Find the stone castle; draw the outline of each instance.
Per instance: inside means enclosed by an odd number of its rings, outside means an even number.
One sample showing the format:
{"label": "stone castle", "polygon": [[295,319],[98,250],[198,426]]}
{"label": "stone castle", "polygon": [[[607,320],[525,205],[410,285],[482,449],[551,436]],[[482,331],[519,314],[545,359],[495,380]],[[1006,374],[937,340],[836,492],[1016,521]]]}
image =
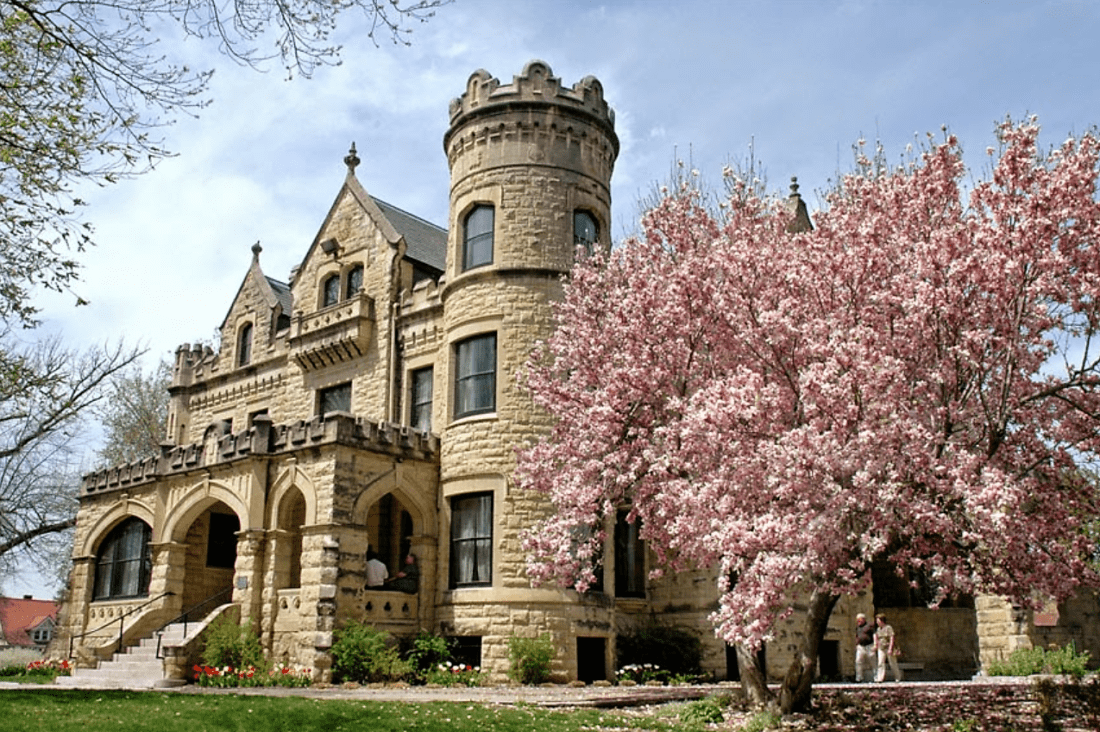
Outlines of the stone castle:
{"label": "stone castle", "polygon": [[[511,477],[515,447],[543,434],[549,424],[514,380],[531,349],[551,328],[550,309],[578,252],[610,246],[610,179],[619,149],[612,112],[593,76],[567,88],[541,61],[531,61],[509,85],[478,70],[450,106],[450,126],[443,141],[450,169],[449,221],[444,229],[371,196],[356,177],[356,148],[346,156],[347,174],[304,257],[285,283],[262,272],[259,245],[220,329],[220,348],[183,346],[176,352],[165,446],[159,456],[88,475],[82,484],[65,629],[75,653],[87,664],[140,640],[186,612],[199,619],[227,611],[251,621],[271,659],[312,669],[316,679],[329,680],[333,631],[352,618],[407,638],[422,629],[454,638],[464,660],[504,679],[509,637],[550,634],[558,648],[553,677],[558,681],[611,679],[617,664],[616,636],[653,619],[693,629],[704,643],[703,670],[719,678],[736,677],[736,658],[713,634],[706,619],[716,600],[714,578],[704,571],[655,580],[637,527],[618,520],[611,531],[602,585],[587,593],[529,585],[519,533],[550,509],[544,498],[520,491]],[[973,674],[983,656],[1031,642],[1035,622],[997,600],[932,611],[922,608],[909,580],[900,581],[887,570],[876,575],[875,590],[838,605],[822,650],[821,673],[833,676],[853,674],[853,614],[886,607],[914,671]],[[413,554],[420,577],[402,590],[366,586],[369,548],[395,577]],[[768,675],[780,677],[790,663],[798,636],[792,626],[783,626],[764,651]],[[183,679],[198,650],[193,635],[163,649],[167,675]]]}

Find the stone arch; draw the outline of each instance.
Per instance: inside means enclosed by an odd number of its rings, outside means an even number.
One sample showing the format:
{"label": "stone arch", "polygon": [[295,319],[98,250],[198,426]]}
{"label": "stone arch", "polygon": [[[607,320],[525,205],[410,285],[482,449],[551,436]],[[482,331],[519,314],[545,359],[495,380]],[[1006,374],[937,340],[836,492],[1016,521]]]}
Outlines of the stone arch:
{"label": "stone arch", "polygon": [[[414,483],[399,465],[375,478],[364,487],[353,504],[351,515],[353,523],[364,529],[364,539],[393,574],[400,570],[404,557],[408,553],[414,553],[422,560],[431,559],[426,554],[425,538],[435,536],[437,517],[435,507],[430,498],[434,493]],[[434,546],[433,538],[428,544]],[[361,549],[368,549],[366,543]]]}
{"label": "stone arch", "polygon": [[159,541],[158,527],[155,522],[154,512],[146,505],[132,498],[114,505],[111,509],[98,519],[85,536],[80,548],[80,553],[84,556],[94,556],[100,543],[112,529],[126,519],[132,517],[138,518],[146,522],[153,530],[153,542]]}
{"label": "stone arch", "polygon": [[225,505],[237,515],[243,528],[256,525],[245,501],[225,483],[207,480],[195,485],[178,498],[166,517],[164,529],[160,541],[182,542],[195,519],[211,506],[219,502]]}
{"label": "stone arch", "polygon": [[304,525],[315,525],[317,518],[317,492],[313,482],[300,467],[294,466],[279,475],[272,485],[268,502],[265,526],[269,528],[278,528],[279,512],[288,493],[292,489],[297,489],[301,494],[305,502],[305,520]]}
{"label": "stone arch", "polygon": [[436,514],[434,505],[425,500],[421,492],[407,481],[399,478],[393,470],[369,483],[355,500],[352,512],[353,521],[358,524],[364,524],[370,507],[387,494],[392,494],[401,504],[410,509],[413,522],[413,532],[419,534],[434,534]]}

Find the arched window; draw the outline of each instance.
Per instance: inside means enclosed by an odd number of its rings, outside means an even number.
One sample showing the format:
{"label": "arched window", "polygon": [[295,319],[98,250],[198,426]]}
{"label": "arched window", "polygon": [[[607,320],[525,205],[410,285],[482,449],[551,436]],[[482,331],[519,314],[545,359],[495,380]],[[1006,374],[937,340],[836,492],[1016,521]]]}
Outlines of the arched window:
{"label": "arched window", "polygon": [[349,299],[357,296],[362,288],[364,270],[362,265],[356,265],[348,271],[345,292],[345,299]]}
{"label": "arched window", "polygon": [[150,542],[152,529],[142,520],[131,517],[113,529],[102,543],[97,556],[93,596],[95,600],[144,596],[148,594],[152,562]]}
{"label": "arched window", "polygon": [[587,211],[581,210],[576,210],[573,217],[574,239],[574,245],[577,247],[582,247],[587,254],[592,254],[598,239],[598,225],[593,215]]}
{"label": "arched window", "polygon": [[467,216],[464,225],[463,271],[476,267],[491,264],[493,259],[494,209],[492,205],[478,205]]}
{"label": "arched window", "polygon": [[339,301],[340,289],[340,279],[339,274],[333,274],[324,280],[322,288],[322,300],[321,307],[327,307],[335,304]]}
{"label": "arched window", "polygon": [[249,364],[251,360],[251,356],[253,335],[253,327],[251,323],[245,323],[240,329],[238,339],[238,366],[245,366]]}

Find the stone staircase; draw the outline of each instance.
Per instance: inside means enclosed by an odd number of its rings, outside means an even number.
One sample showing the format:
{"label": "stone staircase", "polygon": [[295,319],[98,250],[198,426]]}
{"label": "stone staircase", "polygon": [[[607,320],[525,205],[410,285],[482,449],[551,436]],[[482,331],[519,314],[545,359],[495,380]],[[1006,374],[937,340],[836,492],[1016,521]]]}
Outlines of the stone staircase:
{"label": "stone staircase", "polygon": [[[75,668],[70,676],[58,676],[55,683],[62,686],[96,688],[160,688],[183,685],[184,681],[164,678],[163,660],[156,657],[158,641],[156,634],[150,637],[142,639],[138,645],[127,648],[121,653],[115,653],[110,661],[101,661],[97,669]],[[161,645],[176,645],[184,641],[184,624],[168,625],[162,632]]]}

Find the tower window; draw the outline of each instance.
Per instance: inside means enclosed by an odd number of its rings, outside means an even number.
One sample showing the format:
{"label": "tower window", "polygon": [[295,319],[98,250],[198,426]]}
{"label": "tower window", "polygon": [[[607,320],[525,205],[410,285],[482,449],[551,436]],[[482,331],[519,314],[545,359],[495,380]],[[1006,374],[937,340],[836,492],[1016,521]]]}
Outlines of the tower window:
{"label": "tower window", "polygon": [[493,260],[494,208],[489,205],[478,205],[466,216],[464,226],[463,271],[480,266],[491,264]]}
{"label": "tower window", "polygon": [[583,210],[576,210],[573,215],[574,243],[575,247],[582,247],[586,254],[592,254],[598,239],[598,226],[595,219],[591,213]]}
{"label": "tower window", "polygon": [[456,361],[455,403],[454,416],[456,418],[496,411],[496,333],[490,333],[463,340],[456,345]]}
{"label": "tower window", "polygon": [[453,497],[452,505],[450,563],[451,587],[476,586],[486,586],[492,583],[492,517],[493,509],[492,492]]}
{"label": "tower window", "polygon": [[238,339],[238,366],[247,366],[251,361],[251,357],[253,334],[253,327],[251,323],[246,323],[241,327]]}
{"label": "tower window", "polygon": [[327,307],[335,304],[339,301],[340,287],[340,278],[339,274],[332,274],[324,280],[322,290],[322,307]]}

